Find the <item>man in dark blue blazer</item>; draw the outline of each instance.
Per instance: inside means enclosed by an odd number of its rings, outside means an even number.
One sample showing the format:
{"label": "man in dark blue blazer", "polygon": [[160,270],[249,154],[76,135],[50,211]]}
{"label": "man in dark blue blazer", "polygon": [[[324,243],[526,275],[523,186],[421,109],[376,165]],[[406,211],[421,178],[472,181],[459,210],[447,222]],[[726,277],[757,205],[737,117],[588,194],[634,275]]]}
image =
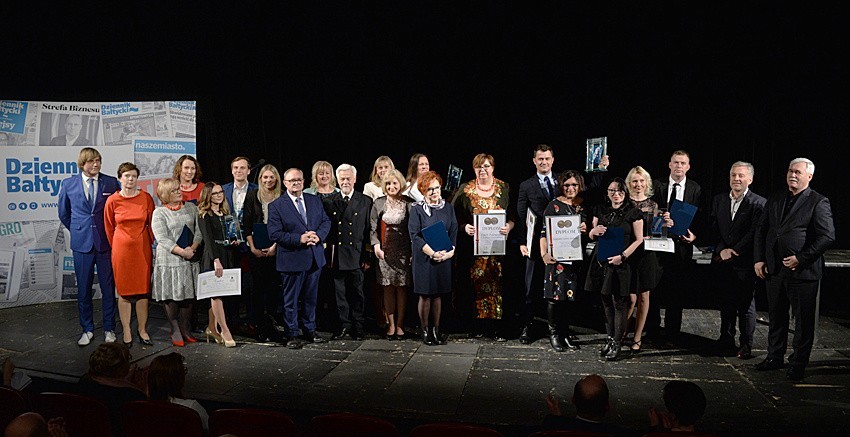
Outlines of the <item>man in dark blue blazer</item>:
{"label": "man in dark blue blazer", "polygon": [[287,192],[269,205],[268,230],[270,239],[277,243],[276,268],[281,274],[283,287],[284,315],[288,348],[297,348],[302,346],[297,339],[300,326],[307,341],[316,342],[324,341],[316,332],[315,313],[320,272],[326,261],[322,244],[327,239],[330,229],[330,220],[326,214],[321,201],[317,196],[303,193],[304,180],[302,171],[292,167],[284,173],[283,181]]}
{"label": "man in dark blue blazer", "polygon": [[106,342],[115,342],[114,323],[115,298],[113,274],[111,260],[111,249],[104,230],[104,207],[107,197],[121,189],[117,178],[100,173],[101,165],[101,154],[95,149],[87,147],[80,150],[77,163],[81,173],[62,180],[58,200],[58,213],[60,221],[69,230],[78,290],[77,294],[79,318],[83,333],[77,344],[84,347],[89,344],[93,336],[94,324],[93,320],[92,287],[96,265],[102,296],[103,326]]}
{"label": "man in dark blue blazer", "polygon": [[786,175],[787,189],[775,193],[768,198],[763,216],[756,229],[754,251],[754,270],[759,277],[766,280],[769,309],[769,327],[767,357],[754,367],[760,371],[784,368],[784,356],[787,349],[789,322],[789,307],[794,310],[795,328],[792,346],[794,351],[788,358],[787,379],[795,381],[803,379],[805,368],[808,364],[814,340],[818,289],[824,266],[823,254],[835,239],[834,223],[829,199],[808,187],[814,172],[814,164],[806,158],[798,158],[791,161]]}
{"label": "man in dark blue blazer", "polygon": [[[756,279],[753,269],[753,250],[755,226],[761,219],[766,199],[750,190],[754,174],[754,169],[751,163],[739,161],[733,164],[730,170],[730,192],[717,194],[713,199],[711,214],[711,230],[716,243],[712,260],[717,285],[715,289],[720,297],[721,316],[720,335],[717,344],[719,351],[723,355],[737,351],[737,357],[741,359],[752,358],[752,346],[756,320],[754,299]],[[735,326],[736,316],[739,320],[740,336],[740,347],[735,349]]]}
{"label": "man in dark blue blazer", "polygon": [[[250,162],[247,157],[238,156],[231,161],[231,171],[234,181],[221,185],[231,211],[239,222],[240,228],[244,230],[243,221],[243,206],[248,192],[257,189],[258,185],[247,180],[251,172]],[[242,294],[236,299],[225,299],[226,320],[239,321],[239,304],[244,302],[247,312],[248,325],[243,327],[243,332],[248,335],[255,335],[257,322],[256,312],[253,303],[254,299],[253,280],[250,269],[242,269]],[[245,242],[239,245],[237,265],[247,265],[248,247]]]}

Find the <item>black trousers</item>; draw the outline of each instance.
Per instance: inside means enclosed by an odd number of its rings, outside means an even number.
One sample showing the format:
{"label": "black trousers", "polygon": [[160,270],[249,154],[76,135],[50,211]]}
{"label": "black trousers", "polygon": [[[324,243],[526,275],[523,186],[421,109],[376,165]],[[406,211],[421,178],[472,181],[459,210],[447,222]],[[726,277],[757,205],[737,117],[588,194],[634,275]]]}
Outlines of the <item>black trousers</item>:
{"label": "black trousers", "polygon": [[755,308],[755,289],[756,277],[752,268],[747,269],[735,268],[729,263],[718,263],[713,265],[716,283],[715,289],[720,298],[720,313],[721,317],[720,330],[720,340],[733,342],[736,334],[736,320],[737,318],[740,335],[739,341],[741,345],[752,345],[756,321]]}
{"label": "black trousers", "polygon": [[532,322],[534,315],[535,305],[543,300],[543,282],[545,270],[545,265],[539,255],[531,254],[531,257],[525,259],[526,264],[525,275],[525,295],[523,307],[521,313],[521,324],[528,325]]}
{"label": "black trousers", "polygon": [[653,297],[650,301],[650,307],[647,319],[646,330],[652,333],[657,333],[660,327],[660,307],[665,307],[664,325],[666,334],[673,338],[681,332],[683,308],[688,285],[693,281],[692,271],[693,267],[693,260],[685,259],[678,254],[663,253],[659,258],[663,269],[663,276],[657,288],[653,292]]}
{"label": "black trousers", "polygon": [[338,315],[341,328],[345,328],[357,330],[362,330],[364,326],[364,305],[365,301],[363,288],[364,282],[364,274],[362,269],[348,270],[343,270],[333,269],[333,278],[336,297],[336,302]]}
{"label": "black trousers", "polygon": [[769,309],[768,357],[782,360],[787,350],[789,322],[789,306],[793,311],[795,322],[795,331],[792,345],[793,351],[788,360],[790,365],[804,367],[808,364],[814,340],[816,312],[816,301],[818,290],[818,281],[804,281],[794,279],[787,275],[770,276],[767,280],[767,290]]}
{"label": "black trousers", "polygon": [[276,269],[276,257],[266,257],[258,258],[250,254],[249,256],[251,271],[254,282],[250,299],[251,306],[253,310],[254,316],[252,322],[257,324],[260,328],[268,333],[274,333],[277,322],[274,318],[276,316],[278,305],[282,291],[280,274]]}

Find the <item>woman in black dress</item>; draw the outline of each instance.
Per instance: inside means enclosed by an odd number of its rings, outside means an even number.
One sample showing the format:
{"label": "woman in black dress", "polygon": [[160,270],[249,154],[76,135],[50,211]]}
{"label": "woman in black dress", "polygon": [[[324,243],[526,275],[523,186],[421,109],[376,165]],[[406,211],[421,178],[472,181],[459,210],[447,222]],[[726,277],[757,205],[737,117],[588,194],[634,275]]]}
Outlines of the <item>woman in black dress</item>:
{"label": "woman in black dress", "polygon": [[[547,225],[545,221],[546,216],[567,215],[579,215],[581,233],[587,235],[586,213],[582,205],[583,200],[579,195],[584,189],[584,178],[578,171],[568,170],[561,174],[557,180],[559,196],[550,202],[544,212],[544,222],[540,239],[540,245],[541,255],[546,267],[544,278],[544,297],[547,302],[547,316],[548,320],[551,346],[557,352],[562,352],[568,349],[578,349],[578,346],[572,343],[564,331],[568,324],[565,319],[565,303],[575,301],[574,293],[578,285],[577,274],[580,269],[577,261],[571,262],[558,262],[549,251],[549,245],[547,241]],[[582,241],[576,242],[583,247]]]}
{"label": "woman in black dress", "polygon": [[610,228],[621,228],[624,232],[622,253],[609,257],[602,262],[597,259],[599,244],[595,247],[585,287],[589,291],[595,291],[601,293],[605,314],[608,340],[599,353],[608,360],[616,360],[619,356],[622,342],[629,314],[631,283],[631,267],[626,261],[643,243],[643,217],[641,212],[633,206],[631,202],[626,202],[626,185],[622,178],[615,178],[608,184],[606,204],[596,208],[589,235],[592,240],[596,240]]}
{"label": "woman in black dress", "polygon": [[[418,311],[422,328],[422,339],[424,344],[431,345],[442,344],[443,340],[439,330],[441,307],[441,294],[451,292],[452,276],[450,260],[454,254],[457,236],[458,224],[452,206],[441,197],[442,180],[437,173],[430,171],[418,178],[418,190],[426,195],[424,200],[418,202],[411,207],[408,228],[412,243],[414,293],[419,296]],[[423,229],[442,221],[452,246],[449,250],[435,250],[424,240]]]}
{"label": "woman in black dress", "polygon": [[[222,277],[224,269],[236,268],[235,253],[239,245],[239,241],[228,239],[226,222],[234,222],[235,218],[231,215],[228,204],[225,198],[223,188],[215,182],[209,181],[202,189],[198,204],[199,214],[199,225],[204,242],[204,251],[201,266],[202,271],[214,271],[216,277]],[[220,335],[226,347],[236,347],[235,343],[226,322],[222,299],[218,297],[213,297],[210,304],[214,315],[217,332],[206,332],[208,338],[214,334]]]}

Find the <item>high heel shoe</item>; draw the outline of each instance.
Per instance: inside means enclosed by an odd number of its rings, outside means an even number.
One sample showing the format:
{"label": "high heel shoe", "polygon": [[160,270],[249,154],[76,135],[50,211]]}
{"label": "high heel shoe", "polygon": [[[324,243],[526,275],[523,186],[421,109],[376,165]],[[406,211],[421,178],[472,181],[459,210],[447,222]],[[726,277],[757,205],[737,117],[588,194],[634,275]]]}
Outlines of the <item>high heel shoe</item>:
{"label": "high heel shoe", "polygon": [[225,347],[230,348],[236,347],[236,343],[235,340],[224,340],[224,343]]}
{"label": "high heel shoe", "polygon": [[173,340],[172,338],[172,344],[177,347],[184,347],[185,345],[184,341],[180,340],[181,341]]}
{"label": "high heel shoe", "polygon": [[641,341],[636,341],[631,345],[630,350],[632,355],[636,355],[641,352]]}
{"label": "high heel shoe", "polygon": [[140,333],[137,332],[139,343],[146,346],[152,346],[154,345],[151,340],[150,338],[146,339],[143,338]]}
{"label": "high heel shoe", "polygon": [[184,341],[187,343],[194,343],[198,342],[198,339],[190,335],[188,336],[183,336]]}
{"label": "high heel shoe", "polygon": [[224,341],[221,335],[216,332],[211,330],[207,327],[204,332],[208,344],[210,341],[210,336],[214,339],[216,343],[220,344],[224,342]]}

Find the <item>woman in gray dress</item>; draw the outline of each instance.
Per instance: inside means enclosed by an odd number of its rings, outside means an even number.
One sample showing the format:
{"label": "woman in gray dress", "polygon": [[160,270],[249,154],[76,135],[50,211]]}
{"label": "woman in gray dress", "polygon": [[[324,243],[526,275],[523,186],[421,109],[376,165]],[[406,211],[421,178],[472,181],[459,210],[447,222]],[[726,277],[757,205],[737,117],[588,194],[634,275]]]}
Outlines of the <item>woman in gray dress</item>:
{"label": "woman in gray dress", "polygon": [[[183,203],[179,180],[174,179],[161,179],[155,193],[163,205],[153,210],[151,226],[157,243],[152,279],[152,299],[163,302],[171,330],[172,345],[183,347],[186,343],[198,341],[190,334],[189,321],[195,296],[195,281],[199,273],[199,263],[191,261],[202,240],[198,225],[198,211],[196,205],[190,202]],[[184,247],[177,244],[185,227],[193,234],[192,242]]]}
{"label": "woman in gray dress", "polygon": [[[436,172],[429,171],[418,178],[418,190],[426,197],[411,208],[408,229],[412,242],[414,293],[419,296],[418,311],[422,328],[422,339],[424,344],[431,345],[442,344],[443,340],[439,330],[442,294],[451,292],[452,284],[452,272],[450,260],[455,252],[458,226],[453,207],[441,197],[442,180]],[[423,230],[441,221],[447,232],[451,245],[451,249],[435,250],[427,243],[423,234]]]}
{"label": "woman in gray dress", "polygon": [[411,282],[410,262],[411,258],[411,242],[408,232],[409,209],[413,199],[400,194],[405,182],[404,176],[397,170],[389,170],[381,180],[381,189],[385,195],[376,199],[371,210],[371,243],[378,261],[377,278],[378,284],[383,287],[383,301],[388,323],[386,334],[388,341],[404,337],[404,319],[407,296],[407,288]]}

